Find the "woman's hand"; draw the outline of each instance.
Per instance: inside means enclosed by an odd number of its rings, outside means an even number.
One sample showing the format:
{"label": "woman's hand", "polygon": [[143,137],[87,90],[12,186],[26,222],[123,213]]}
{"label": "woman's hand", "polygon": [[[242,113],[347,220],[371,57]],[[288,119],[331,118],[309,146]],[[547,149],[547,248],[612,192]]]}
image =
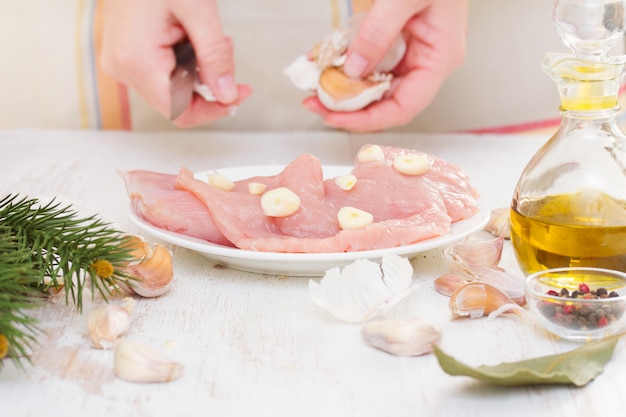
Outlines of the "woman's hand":
{"label": "woman's hand", "polygon": [[404,36],[407,46],[405,56],[393,71],[394,77],[391,88],[382,100],[374,103],[362,110],[353,112],[332,112],[323,107],[316,97],[307,97],[303,103],[305,108],[322,116],[327,125],[355,132],[365,132],[381,130],[406,124],[422,111],[432,102],[444,81],[464,61],[468,1],[462,0],[375,0],[365,19],[348,49],[344,71],[349,77],[357,78],[369,75],[383,57],[397,36]]}
{"label": "woman's hand", "polygon": [[164,116],[169,117],[170,109],[169,77],[175,66],[173,45],[188,37],[194,48],[201,82],[208,85],[219,102],[207,102],[195,93],[188,107],[173,123],[180,127],[190,127],[208,123],[229,114],[232,106],[240,104],[252,91],[248,85],[236,85],[234,73],[233,46],[231,40],[224,36],[215,0],[106,0],[102,48],[100,58],[103,69],[116,79],[134,89],[152,106]]}

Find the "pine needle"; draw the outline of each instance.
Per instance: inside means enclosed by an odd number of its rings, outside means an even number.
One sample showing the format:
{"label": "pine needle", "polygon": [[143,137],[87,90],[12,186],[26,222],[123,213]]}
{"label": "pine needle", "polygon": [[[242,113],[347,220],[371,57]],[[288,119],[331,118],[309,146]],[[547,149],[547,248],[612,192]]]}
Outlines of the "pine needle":
{"label": "pine needle", "polygon": [[[96,216],[81,217],[70,205],[64,205],[54,200],[44,204],[40,200],[10,195],[0,199],[0,333],[8,342],[8,352],[11,357],[28,357],[28,351],[34,340],[35,322],[25,311],[33,306],[33,301],[39,298],[52,288],[56,291],[64,290],[66,303],[72,302],[82,311],[84,288],[90,288],[93,296],[97,291],[106,298],[117,284],[130,279],[121,269],[133,260],[132,249],[126,236]],[[0,337],[0,353],[2,353],[2,341]]]}

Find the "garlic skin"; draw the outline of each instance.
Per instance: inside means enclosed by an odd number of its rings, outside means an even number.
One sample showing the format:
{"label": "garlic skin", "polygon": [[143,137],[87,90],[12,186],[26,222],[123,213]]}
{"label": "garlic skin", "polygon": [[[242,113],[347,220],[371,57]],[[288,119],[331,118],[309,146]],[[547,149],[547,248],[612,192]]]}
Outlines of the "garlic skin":
{"label": "garlic skin", "polygon": [[441,339],[441,331],[435,327],[419,320],[371,320],[362,325],[361,334],[365,342],[369,345],[394,355],[399,356],[420,356],[431,352],[433,344],[439,343]]}
{"label": "garlic skin", "polygon": [[395,255],[383,255],[381,264],[365,259],[361,259],[349,264],[342,269],[336,267],[327,271],[319,283],[313,280],[309,280],[309,293],[314,302],[340,320],[355,323],[361,322],[367,318],[375,308],[398,298],[411,285],[413,274],[413,269],[408,259]]}
{"label": "garlic skin", "polygon": [[502,311],[501,308],[505,306],[511,306],[510,310],[517,311],[514,307],[518,305],[501,291],[493,286],[489,284],[476,281],[472,281],[460,287],[450,296],[449,307],[454,317],[468,317],[473,319],[482,317],[496,311]]}
{"label": "garlic skin", "polygon": [[118,339],[127,333],[130,327],[131,322],[130,318],[135,302],[130,298],[125,298],[124,305],[106,304],[99,304],[92,309],[87,316],[87,325],[90,338],[94,347],[101,349],[110,349],[114,347]]}
{"label": "garlic skin", "polygon": [[114,371],[116,376],[127,381],[148,383],[153,382],[166,382],[171,381],[180,377],[184,368],[183,365],[175,361],[166,355],[155,349],[147,345],[137,342],[122,339],[117,344],[114,350]]}

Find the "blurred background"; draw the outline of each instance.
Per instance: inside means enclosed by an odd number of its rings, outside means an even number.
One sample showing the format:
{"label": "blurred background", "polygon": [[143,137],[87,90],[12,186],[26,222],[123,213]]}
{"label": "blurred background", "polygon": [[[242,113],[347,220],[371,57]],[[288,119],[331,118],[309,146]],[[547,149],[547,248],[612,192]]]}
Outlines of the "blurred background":
{"label": "blurred background", "polygon": [[[138,95],[111,79],[99,69],[97,60],[100,38],[103,0],[21,0],[17,2],[4,2],[0,10],[0,49],[3,55],[2,76],[0,80],[0,129],[23,128],[122,129],[145,131],[176,128],[146,105]],[[552,16],[553,2],[548,0],[470,0],[467,54],[464,65],[446,81],[435,102],[409,124],[392,130],[398,132],[483,132],[505,133],[554,131],[560,119],[558,95],[554,84],[539,66],[543,55],[547,51],[567,51],[553,29]],[[252,85],[254,93],[238,110],[235,116],[223,119],[201,129],[237,131],[292,131],[328,129],[319,118],[303,109],[299,103],[308,94],[293,87],[282,71],[297,56],[307,51],[349,15],[368,7],[369,0],[218,0],[225,32],[234,39],[237,81]]]}

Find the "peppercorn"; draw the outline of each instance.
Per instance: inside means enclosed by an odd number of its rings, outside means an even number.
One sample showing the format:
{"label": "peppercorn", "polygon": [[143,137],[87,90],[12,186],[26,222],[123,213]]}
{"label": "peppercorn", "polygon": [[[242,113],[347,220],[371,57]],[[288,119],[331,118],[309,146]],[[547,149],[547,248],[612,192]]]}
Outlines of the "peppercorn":
{"label": "peppercorn", "polygon": [[[540,302],[538,306],[541,313],[559,325],[577,330],[586,330],[604,327],[617,320],[624,314],[626,307],[621,305],[617,306],[613,306],[606,304],[600,305],[596,305],[597,302],[592,302],[580,305],[574,305],[568,302],[561,304],[546,301]],[[550,290],[546,291],[546,294],[555,297],[561,297],[565,299],[573,299],[596,300],[615,297],[620,295],[614,291],[608,292],[606,288],[602,287],[593,290],[585,283],[580,283],[577,290],[569,291],[564,287],[560,291]]]}

